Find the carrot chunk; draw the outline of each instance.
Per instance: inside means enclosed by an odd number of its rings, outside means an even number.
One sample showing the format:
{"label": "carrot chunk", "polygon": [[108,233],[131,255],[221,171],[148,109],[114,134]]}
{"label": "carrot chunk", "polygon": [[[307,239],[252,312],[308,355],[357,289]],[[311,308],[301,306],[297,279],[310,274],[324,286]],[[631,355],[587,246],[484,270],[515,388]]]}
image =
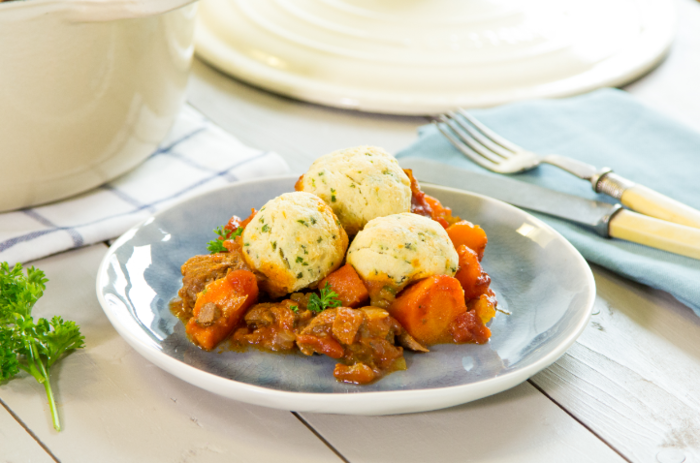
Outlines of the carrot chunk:
{"label": "carrot chunk", "polygon": [[365,305],[369,298],[369,293],[363,282],[355,270],[350,264],[346,264],[333,272],[319,282],[319,288],[325,288],[326,283],[329,283],[332,290],[337,293],[343,307],[348,307],[357,308]]}
{"label": "carrot chunk", "polygon": [[446,230],[455,248],[458,249],[460,245],[465,245],[477,253],[479,261],[482,260],[485,248],[488,240],[485,232],[479,225],[475,225],[468,221],[463,220],[449,226]]}
{"label": "carrot chunk", "polygon": [[455,276],[462,286],[467,300],[479,297],[489,289],[491,279],[488,274],[484,272],[479,260],[477,253],[464,244],[457,247],[457,251],[459,258],[459,269]]}
{"label": "carrot chunk", "polygon": [[405,289],[395,300],[388,309],[389,313],[398,320],[407,332],[416,340],[424,345],[451,341],[451,336],[448,332],[448,327],[459,314],[466,312],[464,292],[458,280],[445,275],[436,275],[424,279]]}
{"label": "carrot chunk", "polygon": [[231,334],[249,307],[257,301],[258,289],[255,276],[252,272],[245,270],[236,270],[229,273],[224,277],[210,282],[198,296],[193,311],[193,315],[189,320],[186,326],[186,332],[193,342],[206,350],[211,350],[220,342]]}
{"label": "carrot chunk", "polygon": [[430,207],[432,211],[431,218],[441,224],[443,228],[447,228],[451,225],[460,221],[460,218],[452,215],[451,208],[443,206],[439,200],[425,193],[424,200]]}

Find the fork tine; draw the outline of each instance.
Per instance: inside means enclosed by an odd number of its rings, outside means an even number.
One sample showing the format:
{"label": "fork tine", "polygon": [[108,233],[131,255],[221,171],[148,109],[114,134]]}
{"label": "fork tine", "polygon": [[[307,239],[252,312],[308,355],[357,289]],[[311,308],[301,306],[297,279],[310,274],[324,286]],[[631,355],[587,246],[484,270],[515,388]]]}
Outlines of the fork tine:
{"label": "fork tine", "polygon": [[463,129],[463,125],[459,123],[459,121],[455,119],[453,113],[449,113],[438,116],[439,120],[449,126],[462,142],[470,147],[470,148],[481,156],[490,160],[495,164],[502,162],[505,156],[500,156],[483,145]]}
{"label": "fork tine", "polygon": [[[469,120],[466,120],[453,112],[449,112],[445,115],[453,120],[466,132],[474,139],[474,142],[480,144],[479,149],[475,146],[471,146],[476,150],[485,149],[499,156],[504,159],[508,159],[517,153],[505,148],[489,138],[489,134],[482,133],[479,127],[472,125]],[[483,124],[479,124],[485,129],[488,130]],[[491,135],[497,136],[495,133],[491,132]],[[471,120],[475,120],[472,116]]]}
{"label": "fork tine", "polygon": [[523,151],[523,149],[517,145],[500,136],[487,127],[463,109],[458,109],[458,113],[478,129],[493,142],[510,151],[515,152]]}
{"label": "fork tine", "polygon": [[442,127],[438,120],[432,119],[431,121],[444,136],[463,154],[474,162],[489,170],[493,170],[497,164],[483,157],[471,149],[470,147],[459,141],[447,130]]}

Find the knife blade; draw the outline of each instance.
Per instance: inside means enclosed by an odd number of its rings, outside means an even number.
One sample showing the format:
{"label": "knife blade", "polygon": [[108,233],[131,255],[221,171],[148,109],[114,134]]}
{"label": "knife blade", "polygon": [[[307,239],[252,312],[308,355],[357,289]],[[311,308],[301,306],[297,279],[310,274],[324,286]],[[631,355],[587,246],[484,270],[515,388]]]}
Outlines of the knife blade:
{"label": "knife blade", "polygon": [[590,229],[607,238],[618,238],[694,258],[700,260],[700,229],[684,226],[636,213],[623,208],[620,204],[612,204],[587,199],[501,176],[480,173],[421,158],[402,158],[399,162],[403,168],[412,169],[415,177],[420,181],[436,184],[473,192],[494,198],[519,207],[567,220]]}

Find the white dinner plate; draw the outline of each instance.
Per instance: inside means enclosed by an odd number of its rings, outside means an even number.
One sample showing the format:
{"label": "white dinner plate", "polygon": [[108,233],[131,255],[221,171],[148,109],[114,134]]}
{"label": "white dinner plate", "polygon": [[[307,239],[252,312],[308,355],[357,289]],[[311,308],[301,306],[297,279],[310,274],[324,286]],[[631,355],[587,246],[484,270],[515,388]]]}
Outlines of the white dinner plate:
{"label": "white dinner plate", "polygon": [[174,375],[203,389],[240,401],[287,410],[347,414],[393,414],[433,410],[464,403],[497,393],[521,383],[559,358],[587,326],[595,295],[595,285],[589,266],[571,244],[545,223],[523,211],[493,199],[448,188],[426,186],[424,190],[452,208],[454,213],[482,226],[488,235],[489,241],[482,264],[490,275],[501,308],[511,314],[498,313],[489,324],[493,336],[486,345],[436,345],[427,354],[405,353],[409,369],[393,373],[370,385],[360,386],[337,383],[332,374],[336,360],[320,355],[309,357],[298,354],[272,354],[252,349],[242,352],[224,349],[210,352],[203,351],[187,340],[183,324],[169,311],[169,304],[181,286],[180,266],[191,256],[207,253],[206,243],[214,238],[213,229],[235,215],[247,217],[251,207],[260,208],[266,201],[292,189],[297,177],[281,177],[238,183],[185,201],[155,215],[126,233],[113,244],[101,264],[97,279],[97,296],[108,318],[123,338],[148,360]]}

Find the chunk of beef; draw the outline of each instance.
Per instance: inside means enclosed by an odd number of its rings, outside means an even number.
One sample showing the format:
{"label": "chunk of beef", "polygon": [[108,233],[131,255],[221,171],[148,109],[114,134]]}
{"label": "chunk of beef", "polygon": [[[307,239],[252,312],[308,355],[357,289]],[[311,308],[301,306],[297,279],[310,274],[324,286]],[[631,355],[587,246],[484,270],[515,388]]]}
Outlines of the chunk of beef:
{"label": "chunk of beef", "polygon": [[331,328],[332,335],[342,344],[349,345],[354,343],[358,332],[365,318],[364,313],[347,307],[339,307],[336,311],[336,315]]}
{"label": "chunk of beef", "polygon": [[186,261],[181,268],[181,272],[183,276],[183,285],[178,294],[182,301],[182,308],[181,312],[186,316],[190,316],[198,295],[209,282],[222,278],[232,271],[241,269],[246,270],[250,270],[237,249],[230,252],[225,252],[208,255],[201,255],[195,256]]}
{"label": "chunk of beef", "polygon": [[296,333],[309,323],[312,316],[311,312],[304,310],[299,310],[298,305],[293,301],[288,299],[278,303],[261,303],[254,306],[247,312],[244,318],[246,326],[237,330],[233,341],[241,345],[249,344],[267,350],[279,352],[293,350],[295,346]]}
{"label": "chunk of beef", "polygon": [[395,341],[399,341],[408,347],[420,352],[428,351],[407,334],[396,320],[391,317],[387,311],[374,307],[355,309],[341,307],[325,310],[315,317],[297,336],[297,346],[306,356],[315,353],[327,355],[342,362],[335,366],[334,375],[339,381],[357,384],[365,384],[380,378],[391,371],[404,370],[406,366],[402,348],[395,345]]}
{"label": "chunk of beef", "polygon": [[221,312],[215,303],[211,302],[203,305],[201,310],[197,316],[196,321],[199,325],[204,326],[210,326],[221,316]]}

